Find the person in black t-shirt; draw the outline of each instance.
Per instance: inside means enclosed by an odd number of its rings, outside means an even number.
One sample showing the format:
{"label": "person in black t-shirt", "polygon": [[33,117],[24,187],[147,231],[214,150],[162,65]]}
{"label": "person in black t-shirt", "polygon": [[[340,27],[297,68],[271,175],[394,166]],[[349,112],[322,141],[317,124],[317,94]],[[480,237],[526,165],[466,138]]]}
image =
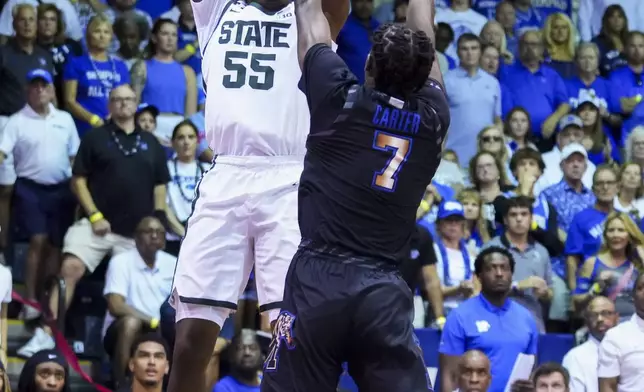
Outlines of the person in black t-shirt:
{"label": "person in black t-shirt", "polygon": [[[410,242],[410,249],[409,253],[399,265],[400,272],[402,277],[408,285],[411,291],[417,295],[425,295],[431,307],[431,313],[426,316],[424,320],[420,320],[424,325],[429,318],[429,320],[435,320],[436,325],[440,328],[444,325],[445,319],[443,311],[443,299],[440,280],[438,276],[436,267],[437,259],[434,249],[434,242],[432,236],[426,228],[417,224]],[[415,315],[414,324],[419,320],[415,319],[420,315]]]}
{"label": "person in black t-shirt", "polygon": [[434,0],[410,0],[406,25],[383,25],[374,32],[372,49],[367,60],[365,85],[360,85],[341,58],[332,50],[328,23],[321,8],[321,0],[295,0],[298,31],[298,49],[302,75],[301,87],[307,98],[311,117],[304,167],[299,186],[299,221],[302,241],[287,274],[281,311],[274,327],[273,339],[264,367],[263,391],[327,391],[336,389],[343,362],[348,362],[349,373],[361,390],[396,392],[431,391],[432,387],[412,326],[413,302],[411,292],[398,271],[400,261],[405,257],[415,230],[417,209],[440,161],[442,144],[449,126],[449,110],[432,44]]}

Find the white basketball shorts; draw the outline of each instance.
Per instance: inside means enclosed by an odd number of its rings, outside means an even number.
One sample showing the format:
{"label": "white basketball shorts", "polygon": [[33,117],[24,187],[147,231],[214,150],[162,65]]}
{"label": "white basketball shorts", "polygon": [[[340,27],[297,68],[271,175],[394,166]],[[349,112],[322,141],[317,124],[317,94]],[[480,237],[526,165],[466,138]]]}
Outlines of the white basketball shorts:
{"label": "white basketball shorts", "polygon": [[301,239],[297,216],[297,193],[304,157],[261,157],[217,156],[211,169],[204,174],[197,188],[191,216],[188,221],[186,235],[182,243],[178,259],[170,302],[177,311],[176,322],[189,317],[213,321],[221,327],[230,312],[237,310],[237,303],[248,281],[250,273],[254,264],[258,301],[261,312],[269,312],[270,322],[277,318],[283,297],[285,277],[292,258],[297,250]]}

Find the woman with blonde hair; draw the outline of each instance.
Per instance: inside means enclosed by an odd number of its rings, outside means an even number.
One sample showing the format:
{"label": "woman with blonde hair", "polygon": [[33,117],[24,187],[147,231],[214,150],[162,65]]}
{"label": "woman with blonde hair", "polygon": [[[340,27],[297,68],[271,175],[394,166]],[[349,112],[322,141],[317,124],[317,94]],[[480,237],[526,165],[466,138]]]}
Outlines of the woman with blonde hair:
{"label": "woman with blonde hair", "polygon": [[480,36],[483,45],[491,45],[498,49],[502,60],[502,64],[510,65],[514,63],[514,55],[507,50],[507,43],[504,29],[500,23],[495,20],[491,20],[486,23],[481,31]]}
{"label": "woman with blonde hair", "polygon": [[483,215],[483,202],[478,192],[472,188],[467,188],[462,190],[457,194],[456,199],[463,205],[465,220],[464,238],[468,248],[473,253],[477,253],[483,245],[491,239],[489,229],[486,221]]}
{"label": "woman with blonde hair", "polygon": [[503,131],[498,125],[491,125],[482,129],[477,136],[477,151],[480,152],[484,151],[490,153],[503,164],[506,178],[508,179],[510,184],[514,184],[516,182],[509,168],[509,160],[511,156],[510,151],[507,146]]}
{"label": "woman with blonde hair", "polygon": [[111,90],[130,81],[128,69],[124,62],[112,56],[108,52],[113,36],[112,25],[107,17],[99,14],[90,19],[86,30],[87,53],[70,59],[65,66],[64,75],[64,89],[65,107],[73,115],[80,136],[92,128],[102,126],[108,115],[108,101]]}
{"label": "woman with blonde hair", "polygon": [[574,63],[576,43],[575,40],[576,34],[576,30],[572,22],[568,16],[562,13],[553,13],[547,19],[543,28],[543,33],[548,65],[554,69],[565,79],[572,77],[575,73],[575,67]]}
{"label": "woman with blonde hair", "polygon": [[627,213],[617,211],[610,214],[606,220],[603,233],[603,241],[600,249],[596,255],[587,259],[582,266],[578,275],[576,289],[572,294],[575,307],[579,309],[591,298],[596,295],[603,295],[614,301],[616,309],[621,319],[629,317],[635,312],[631,292],[639,274],[644,272],[642,261],[644,257],[644,235]]}

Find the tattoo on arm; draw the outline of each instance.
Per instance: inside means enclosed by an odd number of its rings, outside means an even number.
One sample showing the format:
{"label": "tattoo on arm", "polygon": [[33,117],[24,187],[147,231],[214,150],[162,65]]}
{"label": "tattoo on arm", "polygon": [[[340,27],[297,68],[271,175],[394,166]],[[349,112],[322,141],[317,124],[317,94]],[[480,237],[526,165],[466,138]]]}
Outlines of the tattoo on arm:
{"label": "tattoo on arm", "polygon": [[134,63],[131,69],[130,73],[132,86],[136,93],[138,98],[140,99],[142,92],[146,82],[146,76],[145,61],[139,60]]}

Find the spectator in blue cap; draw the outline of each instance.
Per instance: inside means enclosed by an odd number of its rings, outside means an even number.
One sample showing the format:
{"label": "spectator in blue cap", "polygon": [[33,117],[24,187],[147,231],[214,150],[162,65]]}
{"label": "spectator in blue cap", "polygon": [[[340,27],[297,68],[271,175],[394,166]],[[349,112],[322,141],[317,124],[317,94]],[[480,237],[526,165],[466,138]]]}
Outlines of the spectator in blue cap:
{"label": "spectator in blue cap", "polygon": [[157,116],[159,115],[159,111],[156,106],[145,103],[141,103],[138,107],[135,117],[136,122],[142,130],[154,133],[156,129],[157,125]]}
{"label": "spectator in blue cap", "polygon": [[[542,175],[534,186],[534,194],[538,195],[547,188],[559,183],[563,178],[563,172],[560,165],[562,154],[562,150],[568,145],[572,143],[581,143],[584,137],[583,126],[583,121],[579,116],[572,114],[568,114],[561,119],[558,124],[558,132],[556,136],[556,144],[551,151],[542,154],[542,158],[546,166]],[[582,180],[583,185],[588,188],[592,187],[592,178],[597,166],[588,160],[586,170],[583,175]]]}
{"label": "spectator in blue cap", "polygon": [[437,274],[441,282],[442,292],[444,300],[444,310],[445,314],[459,306],[461,302],[473,295],[476,291],[473,275],[475,254],[471,253],[466,244],[464,231],[465,227],[465,218],[464,209],[461,203],[454,201],[446,201],[441,203],[438,209],[436,225],[436,234],[434,238],[434,249],[437,260],[436,266]]}

